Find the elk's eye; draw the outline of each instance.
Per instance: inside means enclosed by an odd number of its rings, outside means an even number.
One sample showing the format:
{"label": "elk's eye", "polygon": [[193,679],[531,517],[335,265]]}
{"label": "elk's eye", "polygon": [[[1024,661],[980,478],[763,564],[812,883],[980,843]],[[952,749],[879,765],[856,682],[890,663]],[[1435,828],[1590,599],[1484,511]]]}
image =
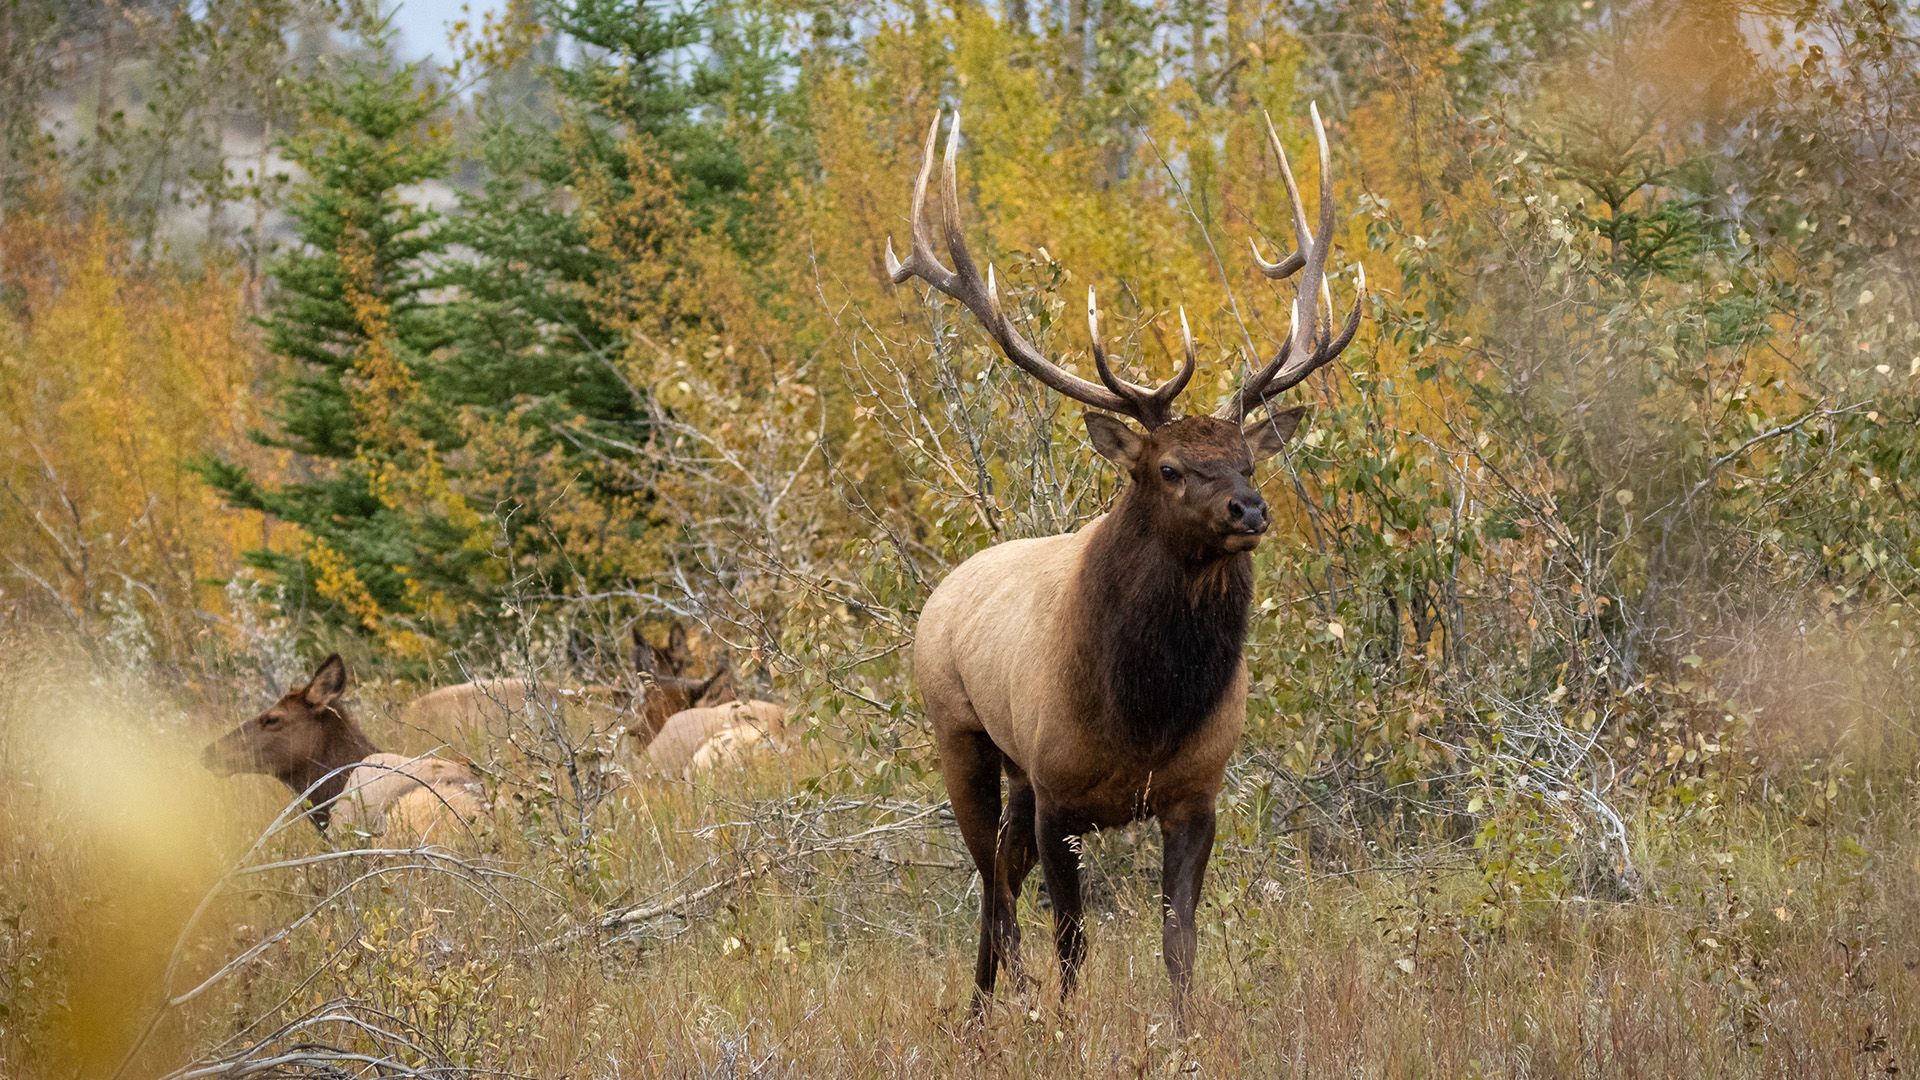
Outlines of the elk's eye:
{"label": "elk's eye", "polygon": [[1160,466],[1160,472],[1163,478],[1168,481],[1173,482],[1179,480],[1179,472],[1171,466],[1165,465]]}
{"label": "elk's eye", "polygon": [[262,727],[269,727],[273,726],[279,722],[279,717],[271,715],[264,715],[260,717],[259,722]]}

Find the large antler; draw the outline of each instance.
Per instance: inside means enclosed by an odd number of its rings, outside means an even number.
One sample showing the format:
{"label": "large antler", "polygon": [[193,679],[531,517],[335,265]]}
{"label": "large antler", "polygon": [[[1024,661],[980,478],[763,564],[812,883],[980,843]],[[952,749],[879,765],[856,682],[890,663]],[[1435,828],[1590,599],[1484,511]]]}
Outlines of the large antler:
{"label": "large antler", "polygon": [[1014,364],[1065,396],[1091,407],[1130,416],[1151,431],[1172,419],[1172,403],[1190,381],[1195,369],[1195,346],[1182,311],[1185,365],[1173,379],[1153,390],[1117,377],[1109,366],[1100,336],[1098,313],[1092,288],[1088,293],[1088,316],[1094,362],[1102,385],[1077,377],[1045,359],[1013,326],[1000,307],[992,265],[983,280],[967,248],[961,225],[956,174],[956,152],[960,125],[957,111],[948,133],[941,184],[945,244],[955,268],[948,271],[937,258],[924,220],[927,187],[932,173],[940,119],[937,112],[928,133],[921,167],[914,189],[911,213],[912,251],[904,263],[895,256],[889,236],[885,252],[886,269],[895,285],[915,276],[969,309]]}
{"label": "large antler", "polygon": [[[1278,263],[1266,262],[1251,237],[1249,241],[1258,270],[1269,279],[1282,280],[1303,270],[1293,306],[1289,339],[1264,369],[1252,375],[1215,415],[1237,423],[1338,356],[1351,341],[1358,328],[1366,289],[1364,267],[1359,267],[1355,303],[1338,338],[1329,340],[1335,316],[1324,272],[1332,241],[1334,210],[1328,143],[1316,103],[1310,107],[1320,160],[1319,225],[1317,233],[1309,227],[1305,209],[1281,143],[1268,115],[1266,123],[1271,147],[1278,158],[1290,205],[1298,247],[1292,255]],[[1324,301],[1327,319],[1324,330],[1316,335],[1316,315]]]}

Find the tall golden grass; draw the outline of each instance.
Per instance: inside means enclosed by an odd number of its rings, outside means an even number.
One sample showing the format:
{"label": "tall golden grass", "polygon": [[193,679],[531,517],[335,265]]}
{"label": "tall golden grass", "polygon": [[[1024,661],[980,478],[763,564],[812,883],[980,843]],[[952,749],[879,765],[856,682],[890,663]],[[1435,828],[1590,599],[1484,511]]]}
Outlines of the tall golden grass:
{"label": "tall golden grass", "polygon": [[[1002,1076],[1893,1076],[1920,1054],[1920,876],[1914,738],[1903,724],[1863,721],[1813,747],[1772,741],[1764,766],[1717,785],[1684,829],[1654,810],[1634,817],[1644,889],[1626,902],[1534,895],[1491,921],[1472,845],[1440,836],[1388,852],[1321,849],[1263,830],[1247,809],[1257,778],[1235,769],[1208,886],[1197,1002],[1188,1035],[1175,1034],[1157,944],[1157,839],[1146,824],[1089,840],[1092,960],[1079,993],[1059,1001],[1038,885],[1025,897],[1025,976],[977,1026],[967,1019],[978,886],[932,785],[871,795],[831,724],[794,752],[698,783],[636,782],[601,802],[580,830],[553,777],[521,776],[532,798],[501,806],[488,840],[436,852],[390,849],[350,834],[323,838],[297,818],[261,841],[288,795],[268,778],[214,779],[196,766],[198,747],[253,706],[255,682],[217,675],[190,683],[112,667],[43,638],[11,636],[0,658],[0,1070],[11,1076],[404,1075],[916,1077],[962,1073]],[[355,701],[375,742],[398,745],[391,706],[406,690],[383,684]]]}

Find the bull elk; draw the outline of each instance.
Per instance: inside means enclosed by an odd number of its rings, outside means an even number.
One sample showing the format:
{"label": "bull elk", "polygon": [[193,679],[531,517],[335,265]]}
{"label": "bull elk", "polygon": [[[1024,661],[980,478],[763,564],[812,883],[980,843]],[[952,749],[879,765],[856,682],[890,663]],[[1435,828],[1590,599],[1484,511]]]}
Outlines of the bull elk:
{"label": "bull elk", "polygon": [[268,709],[207,746],[202,761],[209,770],[226,775],[252,773],[272,775],[311,803],[306,816],[323,834],[337,817],[348,826],[379,834],[392,821],[421,838],[444,822],[471,823],[484,812],[484,804],[473,794],[477,780],[463,765],[437,758],[380,754],[344,707],[347,668],[337,653],[324,660],[304,686],[293,688]]}
{"label": "bull elk", "polygon": [[[1343,351],[1359,327],[1365,280],[1337,337],[1324,275],[1335,225],[1327,141],[1316,106],[1311,112],[1320,156],[1319,228],[1312,228],[1270,118],[1266,126],[1290,200],[1298,250],[1277,264],[1253,252],[1261,274],[1277,281],[1300,274],[1289,337],[1265,368],[1251,374],[1215,415],[1174,417],[1173,405],[1194,374],[1196,347],[1182,311],[1184,366],[1170,381],[1152,390],[1116,376],[1107,359],[1092,290],[1087,301],[1095,384],[1053,365],[1022,336],[1002,310],[991,265],[982,278],[962,232],[956,172],[957,113],[946,144],[940,190],[950,271],[937,259],[923,214],[940,124],[935,116],[912,197],[912,251],[902,262],[887,242],[886,267],[895,285],[916,277],[971,311],[1010,362],[1048,387],[1090,408],[1083,418],[1093,449],[1125,470],[1130,480],[1109,511],[1076,533],[1006,542],[972,555],[936,588],[924,605],[914,641],[915,666],[956,820],[984,882],[974,1008],[983,1008],[1001,967],[1018,965],[1017,897],[1037,859],[1054,909],[1054,940],[1066,993],[1085,954],[1077,837],[1147,817],[1158,818],[1163,840],[1163,950],[1176,1010],[1183,1010],[1194,970],[1197,902],[1215,833],[1216,797],[1245,721],[1247,676],[1243,651],[1253,593],[1252,553],[1269,527],[1269,508],[1254,482],[1255,465],[1280,451],[1306,413],[1302,405],[1248,419]],[[1315,321],[1324,296],[1329,317]]]}

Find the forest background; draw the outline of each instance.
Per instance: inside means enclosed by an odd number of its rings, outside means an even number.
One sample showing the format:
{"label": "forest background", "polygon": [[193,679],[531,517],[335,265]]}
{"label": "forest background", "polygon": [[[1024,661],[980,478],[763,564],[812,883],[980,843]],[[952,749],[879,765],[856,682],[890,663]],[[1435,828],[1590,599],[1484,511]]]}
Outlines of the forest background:
{"label": "forest background", "polygon": [[[619,961],[707,992],[697,957],[874,975],[853,944],[877,920],[947,961],[965,950],[964,869],[854,868],[837,841],[765,864],[765,831],[708,828],[812,813],[826,836],[937,825],[940,793],[904,654],[920,601],[949,568],[988,543],[1073,528],[1100,512],[1119,480],[1087,450],[1077,413],[1008,367],[956,307],[884,278],[929,122],[957,106],[967,224],[1029,336],[1071,369],[1088,367],[1080,294],[1098,289],[1115,349],[1138,376],[1165,378],[1182,307],[1203,346],[1189,407],[1210,406],[1284,339],[1292,293],[1258,279],[1245,248],[1291,249],[1264,109],[1310,192],[1319,181],[1306,104],[1327,116],[1340,229],[1329,275],[1337,305],[1366,266],[1367,318],[1344,359],[1302,386],[1310,428],[1264,481],[1281,517],[1260,555],[1248,743],[1231,771],[1205,964],[1236,968],[1211,1036],[1154,1050],[1246,1065],[1274,1045],[1378,1068],[1514,1074],[1561,1050],[1605,1073],[1711,1067],[1888,1072],[1920,1053],[1914,633],[1920,206],[1920,13],[1904,3],[1134,0],[939,5],[551,0],[456,25],[452,63],[402,63],[379,9],[295,0],[116,3],[11,0],[0,13],[0,601],[9,776],[41,775],[62,708],[102,711],[114,747],[184,746],[256,710],[328,650],[346,654],[374,711],[428,685],[515,671],[565,684],[626,678],[628,632],[689,620],[706,656],[813,721],[807,751],[683,821],[554,779],[508,865],[546,891],[508,904],[582,924],[641,895],[719,902],[708,880],[810,897],[799,925],[699,920]],[[128,924],[51,899],[117,850],[110,830],[62,817],[85,784],[0,795],[18,851],[0,894],[0,1060],[95,1069],[136,1041],[155,1061],[224,1062],[297,1042],[387,983],[281,957],[287,1001],[167,998],[191,935],[185,900]],[[887,1059],[806,1041],[724,990],[620,1047],[525,1040],[479,1002],[524,965],[526,941],[431,970],[458,1021],[407,1014],[412,1050],[334,1020],[334,1041],[421,1064],[551,1072],[652,1046],[664,1073],[785,1062],[802,1073],[888,1071]],[[1119,1072],[1134,1013],[1094,993],[1124,1037],[1009,1034],[1028,1061]],[[310,942],[409,940],[419,911],[374,903]],[[1391,1003],[1410,993],[1459,1006],[1458,1042],[1415,1038]],[[1303,995],[1359,1002],[1331,1042],[1281,1017]],[[1554,970],[1541,996],[1488,1000],[1486,970]],[[624,978],[582,943],[569,961],[575,999]],[[613,842],[635,813],[680,838],[643,854]],[[1352,934],[1312,938],[1314,903]],[[1115,884],[1114,912],[1153,907]]]}

